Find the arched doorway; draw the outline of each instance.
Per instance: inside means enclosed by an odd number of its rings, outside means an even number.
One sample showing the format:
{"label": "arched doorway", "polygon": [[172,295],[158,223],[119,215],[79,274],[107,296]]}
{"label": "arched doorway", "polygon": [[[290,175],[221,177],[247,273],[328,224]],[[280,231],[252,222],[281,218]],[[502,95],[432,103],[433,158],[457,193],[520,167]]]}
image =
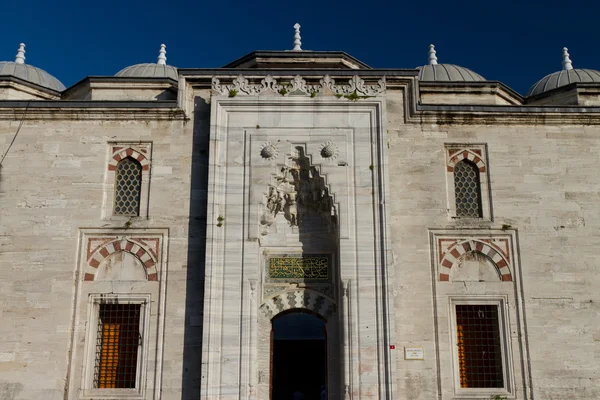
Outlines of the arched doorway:
{"label": "arched doorway", "polygon": [[275,316],[272,320],[271,343],[271,400],[290,400],[295,398],[294,394],[298,392],[302,393],[305,400],[319,400],[321,391],[327,384],[327,338],[326,323],[320,316],[304,309],[291,309]]}

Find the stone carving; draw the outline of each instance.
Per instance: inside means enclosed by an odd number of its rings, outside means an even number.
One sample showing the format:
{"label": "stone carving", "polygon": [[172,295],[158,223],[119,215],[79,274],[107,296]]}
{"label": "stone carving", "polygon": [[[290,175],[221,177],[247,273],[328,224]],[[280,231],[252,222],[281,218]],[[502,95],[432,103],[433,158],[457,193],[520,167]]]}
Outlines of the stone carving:
{"label": "stone carving", "polygon": [[268,260],[268,275],[270,279],[292,279],[299,278],[305,280],[315,280],[320,281],[329,279],[329,258],[325,256],[318,256],[288,257],[273,257]]}
{"label": "stone carving", "polygon": [[338,154],[338,147],[330,141],[327,142],[322,144],[320,152],[321,156],[326,159],[330,159],[332,160],[336,158]]}
{"label": "stone carving", "polygon": [[301,93],[308,94],[309,93],[309,89],[307,86],[306,82],[303,78],[299,76],[295,76],[291,81],[291,86],[290,91],[291,93],[295,93],[299,92]]}
{"label": "stone carving", "polygon": [[297,290],[285,291],[267,299],[259,308],[264,317],[270,319],[274,316],[284,311],[292,309],[300,309],[304,308],[312,311],[320,315],[326,320],[336,311],[336,305],[332,299],[325,297],[319,293],[309,289],[295,289]]}
{"label": "stone carving", "polygon": [[[266,196],[265,209],[261,217],[261,226],[271,226],[278,214],[282,213],[291,226],[299,226],[303,218],[309,215],[320,215],[327,216],[330,222],[334,222],[336,214],[335,206],[325,182],[318,169],[310,164],[310,159],[305,156],[303,147],[296,147],[296,153],[291,159],[291,166],[285,165],[281,167],[279,173],[274,179],[274,184],[270,185]],[[263,230],[263,235],[269,232]]]}
{"label": "stone carving", "polygon": [[[263,300],[269,297],[273,297],[274,294],[290,290],[290,285],[286,283],[287,284],[280,284],[273,286],[267,285],[263,286],[262,294]],[[321,293],[330,298],[334,298],[334,289],[330,283],[324,284],[314,284],[309,287],[310,290]]]}
{"label": "stone carving", "polygon": [[318,83],[312,84],[308,84],[304,78],[298,75],[293,78],[288,83],[280,84],[270,75],[268,75],[258,83],[252,83],[245,77],[240,75],[231,81],[231,84],[223,84],[219,78],[215,77],[212,78],[212,90],[219,95],[276,95],[278,94],[283,96],[294,95],[306,95],[310,96],[321,95],[329,95],[346,96],[354,94],[365,96],[375,96],[386,92],[386,85],[385,78],[378,80],[376,84],[366,84],[364,80],[356,74],[349,79],[347,84],[336,84],[335,80],[328,75],[324,76]]}
{"label": "stone carving", "polygon": [[319,81],[320,84],[323,90],[323,91],[327,91],[331,93],[336,93],[335,82],[329,75],[327,75]]}
{"label": "stone carving", "polygon": [[267,142],[262,145],[260,152],[261,157],[266,160],[271,160],[276,158],[279,154],[277,147],[270,142]]}
{"label": "stone carving", "polygon": [[251,291],[253,297],[256,291],[257,285],[257,280],[255,279],[249,279],[249,284]]}
{"label": "stone carving", "polygon": [[260,92],[261,94],[268,93],[274,94],[278,93],[281,89],[281,87],[277,82],[272,76],[268,75],[268,76],[264,78],[261,82],[262,88]]}

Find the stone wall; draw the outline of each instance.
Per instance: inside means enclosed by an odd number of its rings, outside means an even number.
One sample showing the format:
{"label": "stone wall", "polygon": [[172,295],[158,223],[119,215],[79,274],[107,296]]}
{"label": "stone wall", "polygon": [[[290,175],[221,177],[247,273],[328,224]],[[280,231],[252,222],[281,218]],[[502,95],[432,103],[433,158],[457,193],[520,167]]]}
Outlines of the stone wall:
{"label": "stone wall", "polygon": [[[398,391],[408,399],[435,399],[438,383],[435,338],[432,267],[432,245],[428,230],[474,228],[487,238],[491,229],[512,231],[517,239],[521,270],[526,340],[521,350],[513,348],[513,365],[529,365],[533,395],[517,386],[517,398],[562,399],[587,399],[600,397],[597,353],[599,328],[597,322],[599,296],[596,287],[600,282],[597,274],[600,216],[598,205],[600,182],[597,171],[600,160],[600,127],[583,125],[438,125],[432,124],[406,125],[400,115],[390,111],[400,107],[402,99],[389,94],[387,136],[390,165],[389,172],[391,185],[390,202],[393,247],[396,280],[395,295],[398,347],[424,347],[425,361],[407,361],[398,353]],[[447,198],[444,147],[445,143],[486,143],[489,151],[489,171],[493,220],[489,222],[465,223],[449,217]],[[438,309],[438,322],[446,333],[438,337],[441,349],[447,348],[449,341],[447,316],[449,309]],[[451,381],[441,381],[443,399],[452,398],[454,389]],[[451,366],[448,354],[440,351],[439,366]],[[517,327],[511,325],[511,336],[520,335]],[[529,354],[530,360],[519,360],[519,354]],[[438,292],[438,300],[451,293]]]}
{"label": "stone wall", "polygon": [[[63,110],[64,119],[50,113],[43,119],[25,119],[19,131],[19,120],[0,120],[0,148],[5,151],[18,129],[18,135],[0,170],[0,315],[2,319],[0,326],[0,399],[48,399],[79,398],[83,355],[78,353],[71,359],[70,351],[81,343],[72,343],[72,338],[83,339],[81,332],[86,330],[87,288],[91,283],[84,279],[80,266],[85,257],[82,251],[82,229],[98,229],[122,237],[157,231],[168,232],[163,245],[163,267],[167,269],[156,284],[168,285],[166,307],[163,318],[154,318],[161,300],[158,290],[153,292],[150,301],[152,312],[150,331],[155,340],[159,319],[169,328],[164,341],[164,359],[162,363],[162,398],[182,398],[182,392],[190,396],[199,392],[203,265],[203,235],[205,223],[204,211],[190,202],[202,203],[206,197],[203,187],[207,156],[206,139],[209,113],[206,104],[200,100],[196,110],[196,126],[179,118],[155,119],[141,112],[123,116],[122,110],[106,110],[101,120],[78,118],[75,113]],[[113,184],[105,180],[109,163],[109,142],[152,143],[149,197],[149,218],[102,218],[104,190]],[[134,293],[140,286],[131,280],[102,289],[114,293]],[[161,377],[154,374],[154,369],[147,368],[148,388],[145,398],[158,398],[153,389],[154,382]],[[74,307],[82,312],[83,319],[74,325]],[[163,354],[152,354],[151,359],[163,358]]]}
{"label": "stone wall", "polygon": [[[453,123],[406,122],[403,93],[389,90],[386,95],[384,123],[388,211],[394,267],[389,272],[396,319],[394,349],[387,349],[395,365],[396,399],[415,399],[454,398],[455,389],[448,299],[452,296],[506,295],[513,389],[517,398],[558,399],[600,399],[597,350],[600,332],[597,321],[599,303],[596,248],[600,245],[600,174],[600,128],[595,125],[518,123],[491,119],[488,124],[467,124],[468,117]],[[94,119],[76,111],[25,120],[19,131],[19,112],[0,120],[0,151],[5,152],[18,129],[19,133],[0,170],[0,366],[0,399],[76,399],[80,394],[87,301],[84,246],[85,232],[101,232],[123,237],[164,232],[163,258],[156,277],[160,290],[151,282],[114,285],[106,290],[113,293],[131,293],[133,287],[151,294],[151,330],[165,329],[164,341],[150,358],[159,368],[148,367],[145,398],[190,399],[200,397],[203,322],[210,109],[208,90],[195,90],[189,120],[156,118],[142,112],[106,110]],[[434,236],[441,233],[479,239],[510,237],[512,256],[511,281],[456,284],[439,279]],[[109,148],[113,142],[152,143],[148,219],[103,218],[111,184],[106,178],[110,161]],[[486,145],[491,217],[480,222],[450,218],[445,145],[451,143]],[[257,129],[281,128],[279,118],[267,113],[245,126]],[[424,360],[404,360],[404,347],[423,347]],[[371,170],[365,160],[358,175],[370,189]],[[295,121],[295,128],[304,129],[309,123]],[[328,124],[315,118],[314,126]],[[164,300],[164,314],[160,315],[160,302]]]}

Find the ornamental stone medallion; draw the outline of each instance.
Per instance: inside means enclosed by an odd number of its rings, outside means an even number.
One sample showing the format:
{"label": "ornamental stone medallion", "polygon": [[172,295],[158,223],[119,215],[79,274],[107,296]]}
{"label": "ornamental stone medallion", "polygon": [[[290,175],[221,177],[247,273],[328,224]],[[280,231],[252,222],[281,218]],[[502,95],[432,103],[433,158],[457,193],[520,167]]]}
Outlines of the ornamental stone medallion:
{"label": "ornamental stone medallion", "polygon": [[276,158],[279,154],[277,147],[270,142],[265,142],[260,150],[260,154],[262,158],[268,161],[270,161]]}

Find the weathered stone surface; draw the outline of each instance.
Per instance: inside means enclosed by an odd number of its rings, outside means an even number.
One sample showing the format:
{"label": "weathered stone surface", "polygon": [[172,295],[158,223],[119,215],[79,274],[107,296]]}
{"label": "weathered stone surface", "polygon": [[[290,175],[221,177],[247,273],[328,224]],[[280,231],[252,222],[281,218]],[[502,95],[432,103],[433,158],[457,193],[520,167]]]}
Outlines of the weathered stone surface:
{"label": "weathered stone surface", "polygon": [[[510,391],[518,399],[600,399],[598,354],[598,273],[600,166],[600,115],[598,110],[527,109],[509,100],[445,88],[441,97],[429,86],[427,96],[435,106],[419,107],[411,76],[386,77],[387,88],[375,97],[351,99],[325,91],[314,97],[304,85],[296,94],[222,96],[210,91],[211,77],[199,75],[179,82],[179,109],[145,106],[98,109],[90,106],[31,107],[0,171],[0,399],[79,399],[84,394],[84,368],[89,296],[103,293],[151,296],[142,398],[151,399],[268,399],[271,316],[296,304],[327,318],[330,398],[338,398],[449,399],[457,397],[451,304],[455,299],[493,297],[505,300]],[[451,144],[485,148],[487,212],[481,220],[453,219],[446,148]],[[112,217],[111,149],[120,143],[148,146],[147,218]],[[334,205],[326,216],[308,211],[305,223],[290,223],[290,207],[267,218],[268,191],[300,147],[324,182],[303,194],[317,197],[318,203],[304,202],[323,212],[323,200],[332,195]],[[335,268],[330,288],[313,289],[298,282],[265,289],[264,263],[269,254],[332,254]],[[493,260],[500,269],[497,282],[492,273],[468,276],[440,271],[440,237],[484,243],[506,240],[506,258]],[[117,259],[88,261],[85,242],[92,234],[130,239],[160,236],[162,255]],[[21,122],[23,107],[0,102],[0,149],[6,151]],[[121,99],[141,99],[145,90],[113,88]],[[404,347],[423,347],[424,360],[404,360]],[[468,99],[470,110],[444,106],[441,102],[459,103]],[[93,270],[110,264],[115,270],[96,275]],[[118,270],[144,266],[144,273]],[[323,77],[306,77],[314,85]],[[335,77],[346,86],[350,77]],[[382,78],[369,76],[371,86]]]}

